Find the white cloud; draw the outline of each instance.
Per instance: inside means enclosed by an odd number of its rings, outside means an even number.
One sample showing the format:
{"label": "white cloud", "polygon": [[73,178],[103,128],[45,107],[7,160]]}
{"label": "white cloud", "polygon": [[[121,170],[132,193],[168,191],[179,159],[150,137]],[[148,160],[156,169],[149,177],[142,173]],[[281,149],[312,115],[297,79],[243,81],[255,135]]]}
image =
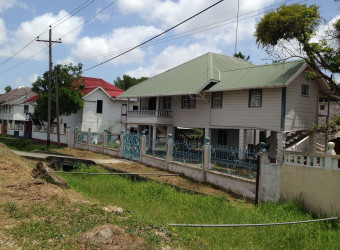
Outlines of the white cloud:
{"label": "white cloud", "polygon": [[[48,40],[48,25],[56,22],[68,14],[65,10],[61,10],[56,16],[51,13],[47,13],[43,15],[35,17],[32,21],[26,21],[21,23],[18,29],[13,32],[11,37],[8,39],[8,43],[3,45],[3,47],[0,47],[0,55],[5,57],[10,56],[25,46],[29,42],[33,40],[41,32],[45,30],[45,33],[38,37],[43,40]],[[52,31],[52,39],[55,40],[61,37],[70,31],[81,25],[83,18],[74,16],[62,23],[58,27],[56,23]],[[42,49],[47,46],[43,43],[34,41],[29,46],[29,48],[24,50],[16,56],[24,59],[29,58],[36,53],[42,50]],[[62,39],[62,42],[68,44],[73,43],[76,41],[81,29],[77,29],[69,35]],[[39,60],[46,58],[46,51],[45,53],[41,53],[32,59]]]}
{"label": "white cloud", "polygon": [[1,18],[0,20],[0,44],[4,44],[2,43],[6,42],[7,38],[7,32],[5,24],[3,20]]}
{"label": "white cloud", "polygon": [[0,13],[2,13],[6,10],[15,6],[17,6],[24,9],[28,9],[27,3],[26,5],[25,3],[15,0],[0,0]]}
{"label": "white cloud", "polygon": [[31,75],[26,79],[28,79],[28,83],[32,84],[32,83],[36,81],[39,75],[36,73],[35,73]]}
{"label": "white cloud", "polygon": [[97,13],[96,20],[97,19],[103,22],[108,22],[111,18],[111,13],[106,11],[101,12],[103,13],[97,14],[99,11],[100,13],[101,9],[97,9],[97,10],[96,15]]}
{"label": "white cloud", "polygon": [[[159,0],[148,0],[144,1],[134,0],[127,0],[125,1],[119,1],[118,5],[122,12],[128,15],[139,15],[147,21],[151,23],[156,23],[165,29],[170,27],[186,19],[218,1],[194,0],[165,1]],[[177,34],[187,31],[194,30],[210,24],[215,24],[202,29],[208,29],[214,26],[221,26],[202,32],[198,32],[192,35],[195,39],[208,41],[216,46],[223,46],[235,43],[235,38],[237,7],[237,1],[224,1],[175,29]],[[255,15],[259,13],[259,9],[263,8],[269,4],[274,2],[274,0],[244,0],[240,2],[240,12],[239,10],[240,20],[238,30],[238,42],[246,39],[253,38],[253,34],[255,30]]]}
{"label": "white cloud", "polygon": [[134,70],[127,71],[125,74],[138,78],[143,76],[146,77],[151,77],[188,61],[204,54],[208,52],[212,52],[221,53],[221,51],[215,47],[209,45],[197,44],[192,44],[185,47],[181,47],[169,46],[158,55],[151,59],[151,65],[148,67],[140,67]]}
{"label": "white cloud", "polygon": [[68,56],[68,57],[62,60],[57,60],[56,65],[58,64],[65,65],[74,64],[72,65],[77,65],[77,62],[70,56]]}
{"label": "white cloud", "polygon": [[[77,45],[71,52],[72,55],[80,59],[81,61],[88,60],[99,62],[103,61],[107,59],[111,58],[128,49],[135,46],[144,41],[148,38],[157,34],[162,31],[152,26],[135,26],[137,27],[124,28],[120,28],[116,29],[110,34],[105,35],[97,37],[84,37],[78,41]],[[138,48],[128,53],[123,56],[116,59],[111,62],[117,64],[138,63],[142,63],[145,54],[142,50]],[[107,57],[103,57],[104,54]]]}
{"label": "white cloud", "polygon": [[6,10],[13,7],[15,5],[16,1],[17,0],[0,0],[0,13],[2,13]]}

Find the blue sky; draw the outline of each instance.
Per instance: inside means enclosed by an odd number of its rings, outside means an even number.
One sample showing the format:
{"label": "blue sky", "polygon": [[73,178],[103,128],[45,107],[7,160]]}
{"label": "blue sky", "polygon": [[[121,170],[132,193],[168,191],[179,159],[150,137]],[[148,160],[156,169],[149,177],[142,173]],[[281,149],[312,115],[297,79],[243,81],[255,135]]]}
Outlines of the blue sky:
{"label": "blue sky", "polygon": [[[218,1],[219,0],[179,0],[175,1],[165,0],[70,0],[36,0],[32,1],[16,0],[0,0],[0,93],[4,93],[4,87],[9,85],[15,88],[22,86],[31,86],[38,76],[48,69],[48,49],[45,43],[34,41],[39,34],[41,39],[48,39],[48,26],[52,25],[53,40],[61,39],[62,43],[53,45],[53,64],[83,63],[85,70],[110,58],[158,34]],[[235,49],[236,17],[237,13],[237,0],[224,0],[223,2],[188,22],[147,45],[137,49],[105,64],[84,72],[84,76],[101,78],[111,83],[116,77],[128,74],[135,77],[155,75],[203,54],[207,52],[213,52],[232,55]],[[264,12],[277,7],[283,1],[269,0],[240,0],[237,50],[249,55],[252,62],[256,64],[263,64],[268,62],[269,57],[262,49],[257,47],[253,34],[257,23]],[[339,4],[331,0],[316,0],[302,1],[290,0],[288,4],[296,2],[321,5],[320,12],[327,23],[339,15]]]}

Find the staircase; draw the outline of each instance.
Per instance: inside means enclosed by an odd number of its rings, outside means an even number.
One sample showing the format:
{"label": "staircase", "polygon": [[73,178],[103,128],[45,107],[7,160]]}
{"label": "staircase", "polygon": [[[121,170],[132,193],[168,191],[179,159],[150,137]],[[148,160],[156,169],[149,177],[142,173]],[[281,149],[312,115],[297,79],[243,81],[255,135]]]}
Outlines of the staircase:
{"label": "staircase", "polygon": [[[264,141],[265,144],[265,148],[268,152],[270,145],[270,136],[268,136]],[[255,144],[254,150],[255,152],[259,152],[261,147],[260,148],[260,143],[256,145]]]}
{"label": "staircase", "polygon": [[307,137],[308,135],[307,131],[292,131],[294,132],[289,132],[286,134],[285,147],[285,148],[289,148],[290,147]]}

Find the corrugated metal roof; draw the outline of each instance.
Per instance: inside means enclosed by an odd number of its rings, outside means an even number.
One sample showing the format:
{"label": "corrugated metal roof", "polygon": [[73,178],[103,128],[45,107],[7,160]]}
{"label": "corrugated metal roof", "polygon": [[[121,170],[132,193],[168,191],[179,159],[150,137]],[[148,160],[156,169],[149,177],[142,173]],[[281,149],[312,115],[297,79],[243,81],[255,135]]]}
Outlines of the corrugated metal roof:
{"label": "corrugated metal roof", "polygon": [[29,98],[35,94],[32,92],[30,87],[19,87],[7,93],[3,94],[0,98],[0,103],[4,105],[10,105],[14,104],[25,96]]}
{"label": "corrugated metal roof", "polygon": [[253,66],[253,64],[239,58],[232,57],[213,53],[207,53],[183,64],[164,72],[138,84],[132,87],[119,96],[119,98],[125,98],[153,96],[181,95],[186,94],[197,94],[208,84],[213,81],[218,81],[219,77],[219,70],[231,70]]}
{"label": "corrugated metal roof", "polygon": [[303,61],[299,60],[300,61],[294,61],[283,63],[270,64],[266,65],[258,66],[235,70],[221,72],[221,81],[209,89],[208,91],[215,91],[226,90],[250,88],[267,87],[283,86],[300,70],[306,66],[306,65]]}

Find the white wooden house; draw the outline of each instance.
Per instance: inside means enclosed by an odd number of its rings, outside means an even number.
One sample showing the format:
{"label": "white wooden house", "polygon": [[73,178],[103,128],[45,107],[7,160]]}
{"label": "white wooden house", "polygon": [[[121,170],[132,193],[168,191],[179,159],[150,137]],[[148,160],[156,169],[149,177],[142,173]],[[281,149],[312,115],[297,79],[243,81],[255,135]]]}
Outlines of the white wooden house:
{"label": "white wooden house", "polygon": [[[149,79],[127,90],[119,98],[140,98],[140,110],[128,110],[125,125],[133,124],[138,125],[140,131],[149,127],[150,135],[154,138],[171,133],[179,134],[184,132],[181,128],[200,128],[203,132],[203,136],[210,136],[212,145],[224,145],[236,148],[247,148],[251,151],[261,141],[265,141],[270,151],[271,159],[282,160],[281,149],[289,146],[307,136],[306,132],[318,119],[318,107],[319,91],[329,93],[329,87],[323,79],[311,80],[306,79],[306,71],[310,70],[304,62],[298,61],[257,66],[238,58],[212,53],[208,53],[203,55]],[[312,150],[312,142],[311,147],[307,150]]]}
{"label": "white wooden house", "polygon": [[[101,79],[88,77],[83,77],[85,87],[83,90],[84,107],[75,113],[68,116],[60,116],[60,132],[64,137],[63,141],[66,145],[66,135],[68,131],[73,131],[77,128],[82,131],[88,131],[88,129],[95,133],[102,133],[105,128],[108,132],[115,133],[120,133],[122,129],[122,118],[121,114],[127,109],[127,99],[117,99],[124,91],[113,85]],[[42,140],[46,140],[46,126],[35,126],[33,129],[33,138]],[[51,128],[51,141],[56,141],[56,121]],[[35,102],[39,96],[37,94],[36,96],[26,102]],[[136,102],[130,102],[131,107],[129,108],[133,109],[133,105],[137,106]]]}
{"label": "white wooden house", "polygon": [[4,94],[0,98],[0,113],[1,135],[14,135],[18,137],[23,137],[25,132],[29,132],[25,126],[26,123],[27,113],[33,112],[34,106],[30,105],[29,103],[25,103],[25,101],[34,95],[34,94],[29,87],[20,87]]}

